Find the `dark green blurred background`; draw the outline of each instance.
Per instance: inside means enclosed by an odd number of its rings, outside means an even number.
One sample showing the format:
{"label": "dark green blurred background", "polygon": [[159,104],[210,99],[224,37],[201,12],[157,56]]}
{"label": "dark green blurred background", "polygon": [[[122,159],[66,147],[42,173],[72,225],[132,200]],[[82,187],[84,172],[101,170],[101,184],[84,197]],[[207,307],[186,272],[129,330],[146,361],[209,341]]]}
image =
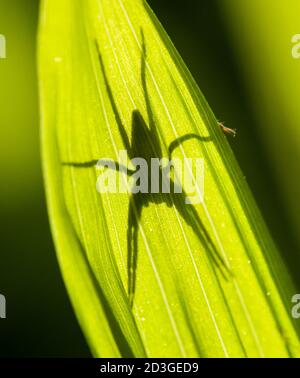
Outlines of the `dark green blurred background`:
{"label": "dark green blurred background", "polygon": [[0,34],[5,35],[7,44],[7,59],[0,61],[0,72],[1,146],[0,150],[1,182],[0,196],[1,208],[0,292],[6,296],[7,304],[7,319],[0,319],[0,356],[70,356],[90,356],[89,352],[74,315],[61,278],[49,229],[42,179],[39,146],[39,122],[36,65],[36,37],[39,1],[35,0],[0,0]]}
{"label": "dark green blurred background", "polygon": [[[0,117],[1,143],[0,154],[1,176],[0,198],[1,209],[0,291],[7,298],[7,319],[0,321],[0,356],[90,356],[89,352],[74,315],[61,278],[49,229],[42,179],[39,148],[39,122],[36,65],[36,37],[39,0],[0,0],[0,34],[5,35],[7,42],[7,60],[0,59]],[[300,282],[297,272],[299,265],[299,237],[293,216],[288,210],[287,201],[273,166],[272,154],[265,147],[265,140],[262,136],[254,107],[250,105],[249,94],[240,59],[232,40],[222,5],[229,0],[163,0],[148,0],[151,6],[161,21],[201,88],[219,120],[225,121],[228,126],[238,129],[238,137],[230,142],[272,234],[280,249],[299,288]]]}

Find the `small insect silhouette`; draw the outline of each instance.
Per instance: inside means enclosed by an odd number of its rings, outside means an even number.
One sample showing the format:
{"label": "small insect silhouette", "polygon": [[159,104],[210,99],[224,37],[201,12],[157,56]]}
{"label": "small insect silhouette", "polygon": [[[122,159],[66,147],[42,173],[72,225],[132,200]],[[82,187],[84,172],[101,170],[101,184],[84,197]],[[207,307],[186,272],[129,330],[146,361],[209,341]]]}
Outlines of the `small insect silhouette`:
{"label": "small insect silhouette", "polygon": [[231,136],[236,137],[236,135],[237,133],[235,129],[233,129],[229,128],[224,125],[224,122],[218,122],[219,125],[224,133]]}
{"label": "small insect silhouette", "polygon": [[[160,186],[158,193],[143,193],[132,190],[130,197],[128,215],[127,244],[128,297],[130,305],[133,305],[134,296],[136,285],[136,274],[138,258],[138,228],[143,208],[148,206],[151,203],[160,204],[164,203],[169,207],[175,206],[178,212],[188,225],[191,227],[201,243],[208,245],[208,253],[214,264],[218,267],[225,278],[229,270],[219,253],[202,222],[194,206],[185,202],[186,194],[182,188],[180,193],[176,188],[176,184],[173,179],[169,177],[170,183],[170,193],[163,193]],[[152,158],[162,159],[163,154],[159,136],[156,128],[153,114],[150,103],[146,81],[146,47],[143,32],[142,33],[141,74],[141,80],[146,106],[149,125],[148,127],[139,110],[135,109],[132,113],[131,144],[121,119],[108,79],[98,44],[96,45],[100,66],[104,79],[107,93],[110,100],[120,134],[125,148],[130,159],[137,157],[143,158],[150,166]],[[211,141],[211,137],[204,137],[194,134],[187,134],[180,137],[171,143],[168,148],[169,158],[177,147],[186,140],[194,138],[206,142]],[[63,163],[63,165],[81,168],[95,167],[100,160],[93,160],[88,162],[71,162]],[[129,176],[135,173],[137,169],[131,170],[115,162],[115,169],[120,172],[126,172]],[[222,124],[222,123],[218,123],[225,133],[233,135],[236,133]],[[160,185],[165,178],[165,174],[162,167],[159,167]],[[148,182],[151,182],[151,174],[148,173]]]}

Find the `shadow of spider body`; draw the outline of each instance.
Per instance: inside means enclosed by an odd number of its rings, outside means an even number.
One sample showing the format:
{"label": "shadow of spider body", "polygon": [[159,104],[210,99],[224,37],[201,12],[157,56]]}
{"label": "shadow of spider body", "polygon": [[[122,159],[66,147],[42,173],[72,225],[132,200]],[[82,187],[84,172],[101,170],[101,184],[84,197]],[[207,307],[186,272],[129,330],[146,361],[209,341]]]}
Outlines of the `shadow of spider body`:
{"label": "shadow of spider body", "polygon": [[[193,230],[201,243],[207,245],[209,256],[225,278],[229,270],[211,239],[194,206],[185,202],[186,194],[183,189],[178,188],[178,184],[169,176],[170,189],[167,194],[162,192],[162,184],[166,177],[163,167],[159,166],[159,189],[157,193],[150,192],[144,193],[131,189],[128,214],[127,245],[128,294],[130,306],[133,305],[134,296],[136,285],[136,276],[138,257],[138,230],[143,208],[148,206],[150,203],[159,204],[164,204],[170,207],[175,207],[177,211],[184,220]],[[105,83],[106,88],[121,137],[129,158],[133,159],[137,157],[143,158],[150,167],[152,158],[162,159],[163,154],[150,103],[146,82],[146,51],[143,33],[142,34],[141,75],[142,86],[147,110],[149,125],[148,127],[140,111],[136,109],[132,112],[131,143],[129,139],[122,121],[111,89],[97,42],[96,43],[100,66]],[[211,137],[201,137],[195,134],[187,134],[172,142],[168,149],[170,159],[172,153],[180,144],[189,139],[194,138],[206,142],[211,141]],[[62,164],[64,165],[82,168],[93,167],[102,160],[92,160],[94,161],[79,163],[71,162]],[[137,171],[137,165],[133,171],[116,163],[114,169],[120,172],[126,171],[129,176],[134,175]],[[151,184],[151,175],[147,169],[148,175],[147,180]]]}
{"label": "shadow of spider body", "polygon": [[[191,226],[202,244],[208,243],[210,247],[212,259],[217,266],[225,265],[218,253],[197,212],[193,205],[187,205],[186,200],[187,196],[183,188],[176,183],[169,175],[169,169],[165,173],[165,168],[160,165],[158,171],[159,172],[158,179],[157,193],[149,192],[144,193],[136,191],[134,187],[130,190],[132,191],[130,198],[128,216],[127,244],[128,258],[128,292],[130,302],[132,306],[135,289],[138,252],[138,230],[143,208],[148,206],[150,203],[159,204],[164,204],[170,208],[174,206],[179,214],[189,226]],[[132,125],[131,146],[128,151],[131,159],[140,156],[146,161],[149,167],[151,164],[151,159],[155,158],[162,159],[162,151],[156,134],[152,130],[148,128],[140,112],[134,110],[132,116]],[[147,170],[148,174],[147,180],[150,184],[152,179],[150,170]],[[168,193],[164,192],[163,185],[167,180]],[[129,176],[135,174],[139,167],[135,166],[136,169],[129,172]]]}

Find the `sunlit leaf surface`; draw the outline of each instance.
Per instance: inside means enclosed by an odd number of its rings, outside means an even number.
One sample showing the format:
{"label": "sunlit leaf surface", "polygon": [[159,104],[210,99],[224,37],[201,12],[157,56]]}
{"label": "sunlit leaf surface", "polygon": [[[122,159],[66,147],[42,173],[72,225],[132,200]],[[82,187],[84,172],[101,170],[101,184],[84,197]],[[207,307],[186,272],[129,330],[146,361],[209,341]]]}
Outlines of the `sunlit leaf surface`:
{"label": "sunlit leaf surface", "polygon": [[[290,315],[290,301],[294,291],[277,251],[271,240],[226,140],[212,112],[159,23],[145,2],[138,0],[52,0],[44,1],[41,8],[39,43],[39,64],[42,117],[42,142],[44,171],[50,218],[61,269],[79,321],[95,356],[201,357],[292,356],[299,354],[298,338]],[[195,205],[185,204],[185,194],[155,194],[97,193],[96,184],[102,174],[126,181],[126,175],[118,170],[97,170],[97,159],[118,159],[119,150],[127,150],[129,157],[162,157],[204,159],[204,201]],[[201,199],[203,191],[195,180],[195,194]],[[195,168],[189,163],[185,169],[194,176]]]}

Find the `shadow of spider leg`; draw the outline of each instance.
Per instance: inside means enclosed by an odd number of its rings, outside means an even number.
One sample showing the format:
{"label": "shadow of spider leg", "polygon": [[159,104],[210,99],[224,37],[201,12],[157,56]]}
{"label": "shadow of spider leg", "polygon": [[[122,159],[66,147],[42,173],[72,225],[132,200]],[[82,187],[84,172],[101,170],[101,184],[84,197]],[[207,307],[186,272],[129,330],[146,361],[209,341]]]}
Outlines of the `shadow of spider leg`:
{"label": "shadow of spider leg", "polygon": [[[136,283],[136,276],[138,256],[138,237],[139,225],[142,211],[143,207],[148,203],[148,193],[134,192],[135,185],[131,189],[128,184],[127,189],[131,194],[129,200],[128,216],[127,237],[127,262],[128,292],[128,298],[130,306],[132,307],[134,298]],[[103,164],[103,167],[112,169],[121,173],[126,173],[129,177],[136,173],[136,170],[130,170],[126,167],[117,163],[113,161],[99,160],[97,164]]]}
{"label": "shadow of spider leg", "polygon": [[170,144],[168,148],[169,161],[171,159],[173,151],[185,142],[191,139],[196,139],[203,142],[208,142],[212,141],[212,138],[210,136],[206,137],[203,137],[193,133],[189,133],[177,138],[172,142]]}
{"label": "shadow of spider leg", "polygon": [[121,173],[125,173],[126,174],[131,175],[136,171],[134,171],[119,163],[111,159],[97,159],[99,160],[94,159],[89,161],[83,162],[61,162],[62,166],[66,166],[78,168],[89,168],[96,167],[94,168],[99,169],[104,168],[102,169],[108,168],[112,169]]}
{"label": "shadow of spider leg", "polygon": [[[128,214],[127,239],[127,270],[128,284],[127,288],[129,304],[132,308],[134,298],[136,283],[136,275],[138,255],[138,235],[140,218],[141,218],[142,209],[147,201],[147,194],[139,192],[134,192],[135,185],[132,189],[129,185],[127,182],[127,190],[130,192]],[[104,168],[109,168],[114,170],[120,173],[126,173],[129,177],[138,171],[136,170],[131,170],[124,166],[120,164],[113,161],[99,160],[97,165],[103,165]]]}
{"label": "shadow of spider leg", "polygon": [[[186,200],[188,197],[181,184],[177,183],[177,180],[173,180],[169,175],[169,171],[165,172],[163,167],[162,172],[162,180],[166,181],[167,179],[170,183],[170,189],[171,189],[169,194],[162,194],[166,197],[161,201],[166,203],[169,207],[174,206],[187,225],[191,227],[194,233],[202,245],[207,245],[208,247],[207,251],[210,258],[222,275],[226,280],[231,273],[229,268],[221,256],[202,221],[194,205],[186,202]],[[172,169],[174,167],[171,165]]]}
{"label": "shadow of spider leg", "polygon": [[[195,207],[191,204],[187,204],[186,201],[187,195],[181,187],[183,193],[179,194],[180,188],[175,182],[171,180],[174,189],[172,192],[173,202],[180,214],[188,225],[191,226],[194,232],[199,238],[199,239],[202,244],[206,241],[209,246],[210,257],[221,273],[226,280],[229,273],[230,277],[232,274],[228,266],[224,261],[201,220],[197,211]],[[172,161],[172,154],[174,150],[178,147],[185,141],[192,139],[197,139],[201,141],[205,140],[210,141],[210,137],[201,137],[196,134],[191,133],[178,138],[172,142],[169,146],[168,150],[169,156],[169,161]],[[174,168],[173,166],[170,167]]]}
{"label": "shadow of spider leg", "polygon": [[185,203],[186,195],[183,191],[182,196],[178,196],[175,192],[173,196],[174,205],[184,220],[193,230],[202,245],[207,245],[208,247],[207,251],[212,261],[218,269],[222,275],[224,279],[228,280],[228,275],[232,275],[229,268],[220,254],[213,241],[212,240],[197,211],[193,205]]}
{"label": "shadow of spider leg", "polygon": [[129,203],[128,219],[127,240],[127,252],[128,258],[127,262],[128,276],[128,293],[130,306],[132,307],[134,298],[136,283],[136,277],[138,254],[138,238],[139,224],[141,216],[143,205],[143,200],[140,193],[136,194],[132,194]]}
{"label": "shadow of spider leg", "polygon": [[120,163],[115,161],[111,159],[99,159],[97,162],[97,166],[96,164],[97,169],[103,169],[109,168],[116,171],[120,173],[123,173],[129,176],[130,176],[136,172],[121,164]]}
{"label": "shadow of spider leg", "polygon": [[[143,204],[143,198],[140,198],[141,192],[136,194],[131,194],[129,201],[128,219],[127,240],[127,262],[128,284],[128,294],[130,304],[132,307],[135,288],[137,258],[138,225],[142,210]],[[62,162],[63,167],[64,166],[87,169],[85,168],[94,168],[101,169],[100,174],[104,173],[104,169],[111,169],[122,174],[125,174],[130,177],[136,172],[119,163],[111,159],[101,159],[97,160],[92,160],[84,162]]]}

